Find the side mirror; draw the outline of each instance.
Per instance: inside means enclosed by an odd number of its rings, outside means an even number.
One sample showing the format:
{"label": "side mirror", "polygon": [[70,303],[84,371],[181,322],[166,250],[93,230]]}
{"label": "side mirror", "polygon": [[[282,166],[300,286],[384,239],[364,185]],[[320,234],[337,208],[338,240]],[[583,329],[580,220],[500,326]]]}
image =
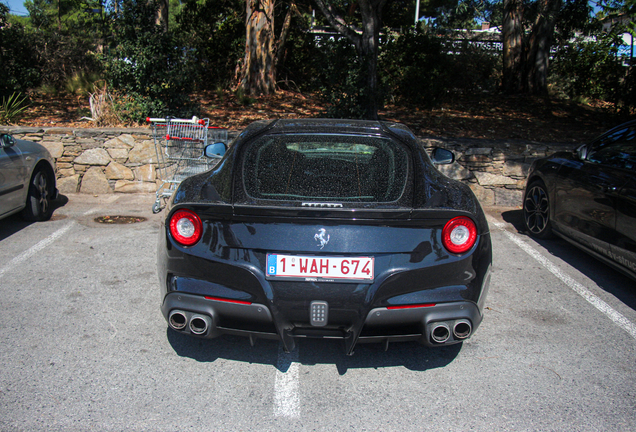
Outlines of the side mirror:
{"label": "side mirror", "polygon": [[585,160],[587,156],[588,151],[587,150],[587,145],[585,144],[580,146],[579,146],[576,151],[577,155],[580,160]]}
{"label": "side mirror", "polygon": [[3,148],[8,148],[14,145],[16,143],[15,142],[12,136],[8,134],[1,134],[0,137],[0,146]]}
{"label": "side mirror", "polygon": [[210,158],[214,158],[218,159],[223,157],[223,156],[227,150],[227,145],[221,141],[216,143],[210,144],[205,147],[204,153],[206,157]]}
{"label": "side mirror", "polygon": [[441,148],[436,148],[432,151],[431,158],[432,162],[437,165],[447,164],[451,164],[455,161],[455,157],[454,153],[448,150]]}

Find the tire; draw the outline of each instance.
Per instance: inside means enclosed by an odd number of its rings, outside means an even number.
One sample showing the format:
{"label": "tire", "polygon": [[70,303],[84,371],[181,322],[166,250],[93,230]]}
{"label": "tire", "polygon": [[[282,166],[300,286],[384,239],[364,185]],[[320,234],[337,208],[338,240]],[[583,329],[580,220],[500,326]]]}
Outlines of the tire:
{"label": "tire", "polygon": [[53,210],[51,204],[51,186],[49,177],[44,169],[38,168],[34,173],[30,181],[28,193],[25,207],[21,215],[23,219],[30,221],[45,221],[51,218]]}
{"label": "tire", "polygon": [[546,239],[552,237],[552,230],[550,216],[550,201],[546,186],[542,181],[537,180],[530,183],[526,189],[523,204],[523,217],[525,226],[529,234],[535,238]]}

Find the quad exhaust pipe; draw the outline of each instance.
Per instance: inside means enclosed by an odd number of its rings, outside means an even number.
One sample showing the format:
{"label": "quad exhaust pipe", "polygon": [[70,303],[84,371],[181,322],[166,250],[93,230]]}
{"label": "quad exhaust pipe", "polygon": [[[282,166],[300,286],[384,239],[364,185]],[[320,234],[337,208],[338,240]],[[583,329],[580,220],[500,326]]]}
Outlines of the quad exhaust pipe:
{"label": "quad exhaust pipe", "polygon": [[179,331],[185,329],[187,322],[187,318],[185,314],[180,311],[172,311],[169,316],[169,325],[174,329]]}
{"label": "quad exhaust pipe", "polygon": [[448,325],[444,322],[440,322],[435,324],[431,332],[431,336],[432,340],[438,343],[443,343],[447,341],[450,337],[450,329]]}
{"label": "quad exhaust pipe", "polygon": [[203,316],[199,315],[195,315],[190,319],[189,328],[192,334],[199,335],[205,334],[208,328],[208,322]]}
{"label": "quad exhaust pipe", "polygon": [[[447,322],[443,321],[430,324],[430,339],[434,342],[440,344],[446,343],[451,339],[451,335],[453,336],[453,340],[458,341],[467,339],[472,333],[472,325],[470,321],[466,319],[460,319]],[[452,333],[450,332],[452,327]]]}
{"label": "quad exhaust pipe", "polygon": [[188,331],[195,335],[205,335],[211,325],[211,321],[210,317],[198,314],[194,314],[187,312],[178,310],[174,310],[170,312],[168,320],[169,326],[175,330],[180,331]]}
{"label": "quad exhaust pipe", "polygon": [[472,332],[472,326],[469,320],[461,319],[463,320],[457,320],[453,328],[453,333],[455,337],[460,340],[464,340],[470,336]]}

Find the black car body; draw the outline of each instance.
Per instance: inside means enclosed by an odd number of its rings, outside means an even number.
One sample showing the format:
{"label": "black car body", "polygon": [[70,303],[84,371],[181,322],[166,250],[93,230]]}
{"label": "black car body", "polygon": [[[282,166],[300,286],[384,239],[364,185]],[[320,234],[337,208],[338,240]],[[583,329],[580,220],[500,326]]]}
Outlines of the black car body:
{"label": "black car body", "polygon": [[481,323],[491,264],[491,243],[487,222],[478,201],[468,187],[441,174],[408,128],[399,124],[368,121],[312,119],[255,122],[243,131],[214,170],[184,180],[169,202],[159,244],[158,261],[163,315],[173,329],[203,337],[231,334],[282,340],[285,350],[293,349],[296,338],[311,337],[343,339],[349,355],[358,342],[420,341],[431,346],[455,343],[468,338]]}
{"label": "black car body", "polygon": [[530,169],[523,203],[524,221],[529,234],[539,238],[548,238],[554,233],[633,278],[636,279],[636,122],[632,121],[616,127],[590,143],[579,147],[576,152],[561,152],[534,162]]}

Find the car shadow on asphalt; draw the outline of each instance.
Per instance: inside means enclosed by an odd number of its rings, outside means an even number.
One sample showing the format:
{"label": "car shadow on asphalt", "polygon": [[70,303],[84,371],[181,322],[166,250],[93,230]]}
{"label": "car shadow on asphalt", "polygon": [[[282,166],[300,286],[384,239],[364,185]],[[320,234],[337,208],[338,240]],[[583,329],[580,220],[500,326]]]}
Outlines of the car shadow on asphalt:
{"label": "car shadow on asphalt", "polygon": [[233,360],[247,363],[270,364],[282,372],[286,372],[291,360],[306,366],[334,364],[340,375],[346,374],[349,369],[373,369],[389,367],[402,367],[414,371],[424,371],[444,367],[454,361],[461,350],[462,344],[458,344],[432,348],[413,342],[403,342],[390,344],[386,352],[383,344],[361,344],[357,345],[353,356],[346,356],[343,342],[334,340],[314,339],[299,339],[294,353],[284,355],[282,361],[278,341],[257,339],[253,347],[250,346],[249,339],[236,336],[223,336],[211,340],[192,337],[167,328],[167,340],[179,356],[191,358],[199,362],[213,362],[219,359]]}
{"label": "car shadow on asphalt", "polygon": [[[537,243],[547,250],[552,255],[566,262],[587,277],[596,283],[600,288],[613,295],[630,308],[636,310],[636,282],[614,269],[559,237],[555,236],[554,238],[546,240],[531,238]],[[514,210],[501,213],[505,222],[510,223],[522,236],[528,236],[524,226],[522,210]]]}
{"label": "car shadow on asphalt", "polygon": [[[0,241],[1,241],[13,235],[36,222],[28,221],[23,220],[18,213],[1,220],[0,223]],[[60,208],[66,205],[70,200],[64,195],[59,195],[57,199],[51,202],[53,210],[53,214],[51,221],[57,220],[56,219],[55,211]],[[47,223],[48,221],[39,223]]]}

